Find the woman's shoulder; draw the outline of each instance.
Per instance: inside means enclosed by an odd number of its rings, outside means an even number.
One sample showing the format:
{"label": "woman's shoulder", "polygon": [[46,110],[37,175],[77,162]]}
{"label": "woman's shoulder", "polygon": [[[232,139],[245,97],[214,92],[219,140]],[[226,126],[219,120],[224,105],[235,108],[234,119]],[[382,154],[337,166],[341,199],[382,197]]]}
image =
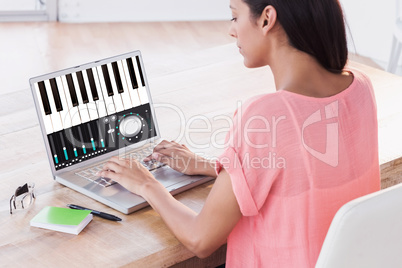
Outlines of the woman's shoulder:
{"label": "woman's shoulder", "polygon": [[356,68],[352,67],[348,67],[344,70],[352,74],[353,78],[353,82],[352,85],[355,86],[359,86],[372,87],[371,81],[368,75],[362,71]]}
{"label": "woman's shoulder", "polygon": [[309,110],[308,107],[315,108],[316,105],[325,105],[336,100],[352,98],[360,98],[364,94],[370,93],[373,94],[373,87],[370,78],[363,72],[358,69],[350,67],[344,70],[352,74],[353,80],[349,87],[338,94],[324,98],[319,98],[306,96],[282,90],[270,93],[253,96],[242,103],[236,111],[234,116],[239,116],[245,118],[257,115],[271,115],[284,114],[296,106]]}
{"label": "woman's shoulder", "polygon": [[283,104],[281,93],[280,91],[276,91],[276,92],[258,95],[252,97],[243,102],[237,111],[241,110],[243,116],[250,115],[259,114],[263,111],[275,112],[279,110],[283,110],[285,108]]}

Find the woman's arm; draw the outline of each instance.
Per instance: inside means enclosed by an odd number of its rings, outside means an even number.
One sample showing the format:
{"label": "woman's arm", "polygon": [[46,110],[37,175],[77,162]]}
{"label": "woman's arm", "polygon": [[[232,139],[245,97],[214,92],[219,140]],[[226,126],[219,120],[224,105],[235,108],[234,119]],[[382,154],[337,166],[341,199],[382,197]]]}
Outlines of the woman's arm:
{"label": "woman's arm", "polygon": [[168,165],[172,168],[182,173],[189,175],[204,175],[212,177],[216,177],[215,166],[215,161],[209,160],[202,157],[194,153],[188,149],[185,145],[177,143],[173,141],[168,141],[164,140],[155,147],[152,154],[143,160],[146,161],[155,160],[164,163]]}
{"label": "woman's arm", "polygon": [[228,173],[224,170],[222,170],[216,180],[202,210],[198,215],[187,207],[175,199],[164,189],[165,194],[161,195],[158,189],[150,187],[146,191],[147,200],[151,205],[161,216],[169,228],[180,241],[190,250],[200,258],[207,257],[225,243],[228,236],[241,217],[241,213],[232,189],[231,181]]}
{"label": "woman's arm", "polygon": [[197,214],[193,211],[175,199],[152,175],[149,171],[136,161],[125,160],[114,157],[104,166],[104,170],[99,173],[99,175],[110,178],[118,182],[126,188],[136,194],[140,195],[159,213],[166,224],[176,237],[181,242],[196,255],[201,258],[208,256],[221,246],[226,240],[229,234],[241,217],[241,212],[234,194],[232,188],[231,180],[229,174],[224,170],[221,171],[217,178],[201,212]]}

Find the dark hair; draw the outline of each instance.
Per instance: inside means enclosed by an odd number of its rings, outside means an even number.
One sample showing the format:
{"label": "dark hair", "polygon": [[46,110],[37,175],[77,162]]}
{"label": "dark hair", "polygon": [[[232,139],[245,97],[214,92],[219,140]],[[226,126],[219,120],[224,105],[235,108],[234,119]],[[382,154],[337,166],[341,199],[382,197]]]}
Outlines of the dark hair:
{"label": "dark hair", "polygon": [[277,10],[277,21],[280,23],[287,35],[291,46],[312,56],[326,69],[332,72],[341,73],[347,61],[348,54],[345,25],[342,9],[338,0],[241,0],[248,5],[251,11],[253,18],[258,18],[262,13],[266,6],[272,5]]}

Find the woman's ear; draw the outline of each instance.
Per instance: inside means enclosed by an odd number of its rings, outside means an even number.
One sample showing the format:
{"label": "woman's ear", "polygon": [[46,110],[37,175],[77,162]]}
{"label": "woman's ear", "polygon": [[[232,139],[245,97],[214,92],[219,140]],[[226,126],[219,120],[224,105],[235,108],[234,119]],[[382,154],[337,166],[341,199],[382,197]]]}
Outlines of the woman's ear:
{"label": "woman's ear", "polygon": [[265,7],[264,11],[262,12],[260,20],[264,34],[266,34],[275,26],[277,18],[277,14],[276,10],[273,6],[269,5],[270,6]]}

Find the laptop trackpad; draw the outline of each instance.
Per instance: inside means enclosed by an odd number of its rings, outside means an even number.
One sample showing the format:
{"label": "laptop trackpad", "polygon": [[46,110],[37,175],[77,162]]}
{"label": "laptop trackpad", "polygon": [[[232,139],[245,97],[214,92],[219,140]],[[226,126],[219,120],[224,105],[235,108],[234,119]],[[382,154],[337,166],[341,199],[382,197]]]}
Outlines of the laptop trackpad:
{"label": "laptop trackpad", "polygon": [[173,185],[183,181],[189,178],[188,176],[176,171],[171,168],[167,166],[162,167],[152,171],[151,172],[158,181],[160,182],[167,188]]}

